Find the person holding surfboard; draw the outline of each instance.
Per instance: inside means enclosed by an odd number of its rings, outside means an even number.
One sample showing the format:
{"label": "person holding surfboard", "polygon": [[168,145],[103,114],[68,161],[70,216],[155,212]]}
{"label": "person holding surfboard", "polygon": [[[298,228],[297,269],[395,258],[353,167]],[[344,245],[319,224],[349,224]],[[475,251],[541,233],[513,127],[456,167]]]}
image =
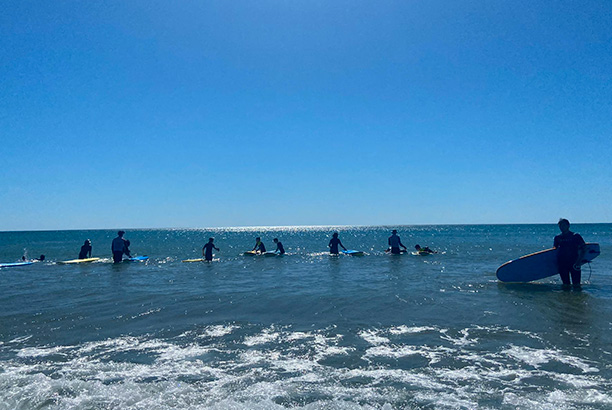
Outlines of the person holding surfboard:
{"label": "person holding surfboard", "polygon": [[279,241],[278,238],[274,238],[273,240],[276,245],[276,250],[274,251],[281,255],[285,254],[285,251],[282,242]]}
{"label": "person holding surfboard", "polygon": [[392,234],[388,239],[388,241],[389,249],[386,251],[389,252],[389,250],[391,254],[401,254],[400,247],[404,248],[404,252],[408,249],[403,245],[400,238],[397,234],[397,230],[395,229],[393,230],[392,229]]}
{"label": "person holding surfboard", "polygon": [[213,258],[213,252],[212,254],[213,249],[219,251],[220,249],[214,246],[214,238],[209,238],[209,240],[207,244],[205,244],[202,250],[202,253],[206,262],[211,262]]}
{"label": "person holding surfboard", "polygon": [[[122,236],[126,233],[122,230],[118,232],[118,236],[113,239],[111,247],[112,252],[113,256],[113,261],[116,263],[122,262],[123,254],[127,248],[126,241]],[[128,252],[129,254],[129,249]]]}
{"label": "person holding surfboard", "polygon": [[347,250],[341,242],[339,238],[338,237],[338,232],[334,232],[328,246],[330,249],[330,254],[334,254],[335,255],[339,254],[338,246],[341,246],[346,252]]}
{"label": "person holding surfboard", "polygon": [[561,218],[557,223],[562,234],[555,236],[553,247],[558,249],[557,258],[558,271],[564,286],[567,287],[572,284],[574,288],[579,288],[581,280],[581,262],[584,257],[586,249],[586,244],[583,238],[578,234],[570,231],[570,223],[567,219]]}
{"label": "person holding surfboard", "polygon": [[84,244],[81,248],[80,252],[79,253],[78,259],[82,259],[91,258],[92,248],[91,242],[88,238],[87,240],[85,240]]}
{"label": "person holding surfboard", "polygon": [[266,250],[265,246],[261,240],[260,237],[257,237],[255,247],[251,250],[258,253],[262,253],[262,254],[266,252]]}

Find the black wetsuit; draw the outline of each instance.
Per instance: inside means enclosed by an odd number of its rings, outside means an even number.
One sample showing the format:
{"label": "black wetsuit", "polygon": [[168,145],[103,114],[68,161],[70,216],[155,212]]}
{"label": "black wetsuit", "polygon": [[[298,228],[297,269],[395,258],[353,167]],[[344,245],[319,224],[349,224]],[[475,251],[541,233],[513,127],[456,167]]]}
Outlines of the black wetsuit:
{"label": "black wetsuit", "polygon": [[558,267],[558,271],[564,285],[570,285],[570,275],[571,277],[571,283],[575,286],[580,285],[581,277],[581,269],[575,269],[574,266],[576,264],[580,249],[585,245],[584,239],[578,234],[569,231],[566,233],[555,236],[553,246],[558,249],[557,259]]}
{"label": "black wetsuit", "polygon": [[286,253],[285,252],[283,245],[279,240],[276,244],[277,246],[276,251],[278,251],[281,255]]}
{"label": "black wetsuit", "polygon": [[330,251],[331,254],[337,254],[339,253],[338,246],[343,246],[339,238],[333,236],[329,243]]}
{"label": "black wetsuit", "polygon": [[265,253],[266,251],[265,245],[264,245],[262,241],[260,241],[255,247],[253,250],[255,251],[259,251],[261,253]]}
{"label": "black wetsuit", "polygon": [[86,259],[87,257],[91,257],[92,247],[91,245],[83,245],[81,248],[78,258],[79,259]]}
{"label": "black wetsuit", "polygon": [[213,252],[212,254],[213,249],[220,250],[213,245],[215,244],[208,242],[210,243],[205,244],[203,248],[203,249],[205,252],[205,260],[208,261],[212,261],[213,257]]}

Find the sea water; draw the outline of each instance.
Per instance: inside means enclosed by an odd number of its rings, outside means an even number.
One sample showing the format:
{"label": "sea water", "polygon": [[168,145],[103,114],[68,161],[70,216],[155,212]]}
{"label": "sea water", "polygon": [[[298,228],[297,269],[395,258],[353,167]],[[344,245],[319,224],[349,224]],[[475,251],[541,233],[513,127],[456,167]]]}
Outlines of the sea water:
{"label": "sea water", "polygon": [[[583,270],[583,291],[564,291],[557,276],[532,284],[503,284],[496,280],[495,269],[510,259],[551,247],[558,228],[554,225],[238,228],[206,230],[127,230],[133,254],[150,256],[147,262],[111,264],[110,244],[117,231],[0,232],[0,262],[16,262],[24,253],[33,258],[45,253],[48,260],[24,267],[0,269],[0,409],[165,409],[194,408],[237,409],[424,409],[519,408],[532,409],[612,408],[612,224],[572,225],[589,242],[600,242],[602,254]],[[384,253],[391,228],[397,228],[404,244],[412,249],[416,243],[438,250],[434,256],[388,255]],[[273,237],[280,238],[288,252],[284,257],[248,257],[241,254],[254,246],[257,235],[273,250]],[[85,239],[91,239],[98,262],[79,265],[58,265],[53,262],[76,258]],[[328,255],[326,247],[334,230],[347,248],[367,252],[361,257]],[[218,250],[213,263],[182,263],[181,259],[198,258],[209,237],[214,237]]]}

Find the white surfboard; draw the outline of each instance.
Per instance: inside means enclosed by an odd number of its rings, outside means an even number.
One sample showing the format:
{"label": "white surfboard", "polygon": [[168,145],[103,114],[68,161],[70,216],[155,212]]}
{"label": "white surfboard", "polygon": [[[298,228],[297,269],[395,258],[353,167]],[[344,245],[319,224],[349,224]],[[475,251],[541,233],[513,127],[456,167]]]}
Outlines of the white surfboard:
{"label": "white surfboard", "polygon": [[70,260],[64,261],[60,261],[56,263],[60,264],[72,264],[87,263],[94,262],[100,260],[100,258],[94,257],[93,258],[77,259]]}
{"label": "white surfboard", "polygon": [[[497,270],[496,275],[499,280],[505,282],[528,282],[538,280],[558,274],[557,263],[557,249],[552,248],[523,256],[518,259],[510,261],[500,266]],[[586,243],[586,252],[581,264],[589,262],[595,258],[600,254],[600,248],[598,243]]]}

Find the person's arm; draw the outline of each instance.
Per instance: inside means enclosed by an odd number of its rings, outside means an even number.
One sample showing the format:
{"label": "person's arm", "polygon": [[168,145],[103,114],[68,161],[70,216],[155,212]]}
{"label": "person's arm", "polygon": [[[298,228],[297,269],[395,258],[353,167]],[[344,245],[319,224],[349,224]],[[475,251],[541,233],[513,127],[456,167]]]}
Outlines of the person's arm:
{"label": "person's arm", "polygon": [[214,246],[213,247],[215,250],[220,251],[220,249]]}
{"label": "person's arm", "polygon": [[203,247],[202,250],[202,256],[205,257],[205,255],[206,247]]}
{"label": "person's arm", "polygon": [[406,246],[403,245],[400,239],[399,244],[399,245],[405,249],[406,250],[407,250]]}
{"label": "person's arm", "polygon": [[341,242],[342,241],[339,241],[339,245],[346,251],[347,250]]}
{"label": "person's arm", "polygon": [[93,257],[92,256],[92,248],[90,245],[88,252],[89,258]]}

